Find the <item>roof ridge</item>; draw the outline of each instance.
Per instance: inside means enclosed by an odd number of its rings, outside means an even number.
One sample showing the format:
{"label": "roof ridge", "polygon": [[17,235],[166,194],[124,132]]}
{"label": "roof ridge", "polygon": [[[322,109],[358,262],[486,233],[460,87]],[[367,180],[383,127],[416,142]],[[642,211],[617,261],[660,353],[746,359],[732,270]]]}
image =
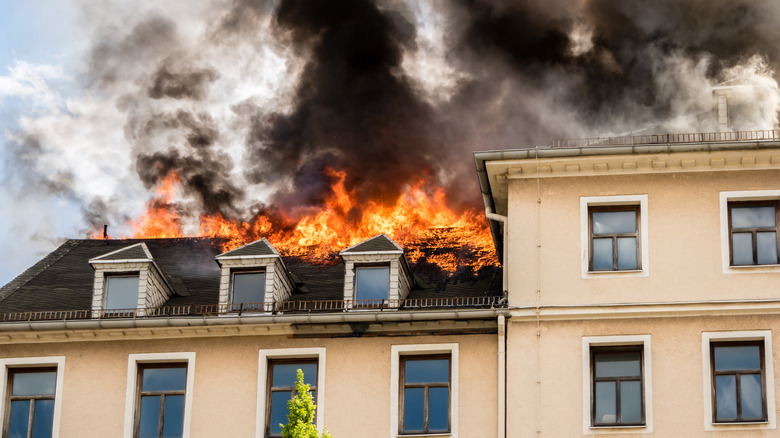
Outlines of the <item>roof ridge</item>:
{"label": "roof ridge", "polygon": [[20,274],[8,283],[0,288],[0,303],[10,295],[36,277],[50,266],[80,245],[82,240],[68,239],[56,249],[38,262]]}

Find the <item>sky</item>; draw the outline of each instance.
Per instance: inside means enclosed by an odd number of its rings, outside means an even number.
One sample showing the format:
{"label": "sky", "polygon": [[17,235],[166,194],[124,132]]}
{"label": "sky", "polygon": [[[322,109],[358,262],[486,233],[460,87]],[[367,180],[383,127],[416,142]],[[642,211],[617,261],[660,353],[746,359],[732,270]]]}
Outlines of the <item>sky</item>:
{"label": "sky", "polygon": [[358,201],[352,215],[359,215],[361,202],[390,202],[422,176],[428,189],[443,187],[454,211],[481,208],[472,152],[478,150],[528,147],[555,139],[621,135],[659,127],[676,132],[709,131],[713,85],[736,79],[760,90],[744,99],[761,99],[762,111],[750,121],[753,129],[775,126],[780,105],[776,72],[780,66],[780,2],[757,0],[632,0],[609,2],[585,0],[455,0],[444,2],[393,0],[203,0],[154,2],[146,0],[0,0],[0,284],[5,284],[69,238],[84,238],[108,223],[111,236],[131,236],[133,220],[141,215],[161,182],[173,171],[182,178],[173,204],[187,234],[197,233],[199,216],[219,214],[234,220],[250,220],[262,214],[293,219],[324,205],[337,170],[346,172],[345,185]]}

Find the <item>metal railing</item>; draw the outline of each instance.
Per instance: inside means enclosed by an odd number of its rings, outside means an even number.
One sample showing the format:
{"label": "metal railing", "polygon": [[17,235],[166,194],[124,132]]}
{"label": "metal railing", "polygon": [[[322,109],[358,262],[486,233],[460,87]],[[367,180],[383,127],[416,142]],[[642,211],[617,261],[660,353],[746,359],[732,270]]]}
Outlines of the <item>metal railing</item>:
{"label": "metal railing", "polygon": [[780,140],[780,130],[775,129],[771,130],[736,131],[724,132],[694,133],[660,134],[629,136],[575,139],[553,140],[550,145],[542,145],[541,148],[570,148],[624,146],[691,143],[708,142],[728,142],[774,140]]}
{"label": "metal railing", "polygon": [[365,310],[381,311],[392,310],[440,310],[456,308],[495,308],[506,307],[506,301],[500,296],[473,297],[421,298],[388,300],[324,300],[288,301],[265,303],[253,303],[201,305],[166,306],[148,309],[121,309],[42,311],[0,313],[0,322],[64,321],[94,319],[134,319],[149,318],[206,317],[225,315],[240,316],[245,315],[319,313]]}

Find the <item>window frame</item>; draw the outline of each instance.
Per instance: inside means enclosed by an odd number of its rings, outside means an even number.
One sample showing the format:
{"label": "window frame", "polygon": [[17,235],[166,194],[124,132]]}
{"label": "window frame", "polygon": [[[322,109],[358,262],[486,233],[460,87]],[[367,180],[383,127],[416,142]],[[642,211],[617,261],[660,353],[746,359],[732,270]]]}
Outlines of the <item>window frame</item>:
{"label": "window frame", "polygon": [[280,360],[303,361],[317,361],[317,388],[315,404],[316,404],[315,421],[318,430],[322,432],[324,427],[326,411],[325,407],[326,403],[325,393],[326,387],[325,373],[326,369],[326,347],[311,347],[306,348],[258,349],[258,377],[256,423],[255,438],[265,438],[268,426],[266,412],[270,412],[268,400],[268,390],[270,383],[268,366],[271,361]]}
{"label": "window frame", "polygon": [[[270,435],[270,428],[271,412],[273,405],[267,401],[272,400],[272,394],[274,390],[290,390],[294,398],[297,393],[294,382],[292,386],[273,387],[273,375],[274,365],[279,364],[316,364],[318,368],[317,376],[315,376],[315,384],[310,386],[310,390],[314,391],[318,391],[319,364],[317,358],[309,357],[307,358],[271,358],[267,359],[268,364],[267,368],[266,387],[265,428],[263,436],[267,438],[280,438],[282,435]],[[315,416],[315,425],[316,423],[316,414]],[[317,396],[320,394],[316,392]]]}
{"label": "window frame", "polygon": [[[761,423],[767,421],[767,412],[765,364],[765,350],[763,341],[759,340],[750,340],[746,341],[710,341],[710,362],[712,393],[712,401],[713,423]],[[720,421],[717,418],[717,395],[715,390],[716,384],[716,377],[726,375],[740,376],[743,374],[756,374],[755,370],[741,370],[719,371],[715,370],[715,348],[726,346],[732,347],[749,346],[759,346],[759,351],[760,367],[757,372],[761,377],[762,389],[762,417],[757,420],[750,420],[740,419],[742,410],[741,393],[741,386],[740,379],[735,379],[737,396],[736,400],[737,406],[737,414],[738,418],[734,420]]]}
{"label": "window frame", "polygon": [[[638,345],[612,346],[600,346],[590,345],[591,399],[591,423],[592,427],[612,427],[645,426],[644,374],[643,345]],[[622,353],[625,352],[635,352],[639,353],[639,363],[640,369],[638,377],[602,377],[600,378],[595,375],[596,355],[600,354],[617,353]],[[628,422],[624,423],[619,421],[620,413],[620,383],[624,381],[636,381],[638,380],[640,384],[641,421],[637,422]],[[613,423],[598,423],[596,416],[596,393],[595,388],[597,382],[615,382],[616,386],[615,392],[616,408],[616,421]]]}
{"label": "window frame", "polygon": [[[247,268],[243,269],[230,269],[230,282],[228,298],[228,305],[232,312],[264,312],[265,303],[265,297],[267,288],[268,276],[268,271],[264,268]],[[257,306],[250,306],[245,309],[244,304],[253,304],[251,303],[236,303],[234,299],[235,275],[250,274],[253,273],[262,273],[264,276],[262,295],[262,299]]]}
{"label": "window frame", "polygon": [[[104,315],[117,316],[133,316],[139,308],[138,303],[141,283],[141,276],[139,271],[130,271],[126,272],[106,272],[104,275],[103,293],[101,305],[101,309]],[[131,308],[123,308],[111,309],[107,308],[107,303],[108,301],[110,278],[128,278],[130,277],[134,277],[138,279],[138,286],[135,297],[135,307]]]}
{"label": "window frame", "polygon": [[[458,434],[459,396],[459,344],[455,343],[447,344],[425,344],[391,345],[391,360],[390,427],[390,437],[420,437],[445,436],[457,438]],[[413,433],[401,433],[401,418],[403,414],[401,403],[401,392],[403,388],[401,384],[401,365],[403,356],[424,356],[429,357],[438,355],[450,357],[450,370],[449,419],[450,432]]]}
{"label": "window frame", "polygon": [[[351,308],[356,309],[369,309],[388,306],[390,299],[390,293],[392,278],[392,268],[390,263],[355,263],[353,269],[354,273],[353,280],[353,288]],[[376,269],[378,268],[382,268],[386,269],[388,274],[387,291],[386,298],[377,299],[361,298],[358,297],[358,272],[362,269]]]}
{"label": "window frame", "polygon": [[[720,215],[721,247],[721,254],[722,272],[725,274],[743,274],[773,272],[780,272],[780,264],[770,264],[732,265],[731,226],[731,205],[742,204],[780,202],[780,190],[754,190],[752,191],[723,191],[719,193]],[[778,235],[778,255],[780,258],[780,226],[779,207],[776,207],[776,224]]]}
{"label": "window frame", "polygon": [[[712,332],[702,332],[702,370],[704,417],[704,425],[706,431],[728,430],[776,429],[776,416],[772,342],[772,334],[770,330],[758,330],[756,331]],[[711,344],[717,344],[732,343],[736,346],[748,342],[763,342],[763,362],[764,373],[762,381],[764,393],[762,398],[765,402],[764,408],[766,412],[766,418],[762,421],[714,422],[715,407],[714,380],[713,374],[714,366]]]}
{"label": "window frame", "polygon": [[[647,194],[634,195],[594,196],[580,197],[580,245],[581,277],[585,279],[610,278],[641,277],[649,276],[650,270],[648,219],[649,213]],[[621,209],[637,209],[637,256],[638,268],[627,270],[603,270],[595,271],[591,270],[592,262],[592,209],[608,211],[612,210],[617,211]],[[613,254],[617,249],[613,246]],[[613,259],[613,266],[617,260]]]}
{"label": "window frame", "polygon": [[[778,200],[773,200],[756,200],[740,201],[736,200],[727,202],[728,216],[728,223],[729,263],[730,267],[757,266],[775,266],[780,264],[780,233],[778,233],[778,223],[780,223],[780,206]],[[732,225],[732,208],[766,207],[769,206],[774,207],[775,213],[775,225],[773,228],[765,227],[757,227],[741,229],[737,230],[736,233],[751,233],[752,243],[752,254],[754,263],[740,265],[734,264],[733,241],[733,236],[735,232]],[[778,259],[778,263],[770,264],[761,264],[757,263],[758,254],[757,249],[757,233],[769,231],[776,233],[776,255]]]}
{"label": "window frame", "polygon": [[[451,430],[451,410],[452,406],[451,395],[452,369],[452,357],[448,354],[414,355],[404,354],[399,357],[399,417],[398,432],[399,436],[406,436],[440,434],[448,434]],[[410,360],[440,360],[447,359],[448,363],[448,380],[446,384],[430,382],[424,383],[407,383],[405,377],[405,364]],[[425,396],[423,410],[424,414],[423,427],[423,431],[404,432],[405,392],[406,388],[423,388]],[[429,431],[429,420],[428,416],[429,408],[429,399],[428,394],[431,387],[441,388],[445,386],[448,390],[448,426],[446,431]]]}
{"label": "window frame", "polygon": [[[137,375],[136,379],[137,383],[134,429],[134,437],[137,438],[140,432],[141,408],[141,400],[143,396],[156,395],[161,395],[160,401],[161,407],[158,420],[163,418],[163,422],[158,424],[163,427],[165,417],[164,402],[165,398],[170,395],[178,395],[185,396],[186,401],[186,376],[189,372],[187,364],[182,362],[166,362],[162,363],[139,363],[137,367]],[[185,388],[181,390],[143,391],[143,381],[144,371],[148,369],[161,369],[164,368],[184,368],[185,372]],[[162,430],[158,430],[158,437],[161,438]]]}
{"label": "window frame", "polygon": [[[582,341],[582,431],[584,435],[633,434],[645,434],[654,432],[653,393],[653,381],[651,347],[651,335],[614,335],[612,336],[583,336]],[[641,350],[641,388],[644,424],[603,424],[597,425],[593,422],[595,393],[593,376],[595,372],[592,353],[594,349],[606,351],[620,351]]]}
{"label": "window frame", "polygon": [[[598,272],[641,271],[642,268],[640,231],[641,229],[641,217],[638,205],[588,205],[588,212],[589,252],[589,272],[593,273]],[[625,212],[632,211],[635,213],[635,229],[634,233],[609,233],[596,236],[593,232],[593,212],[600,213]],[[625,237],[632,237],[636,239],[636,248],[637,268],[623,269],[618,268],[618,250],[617,239]],[[594,240],[611,238],[612,244],[612,269],[596,270],[594,267]]]}
{"label": "window frame", "polygon": [[190,438],[191,424],[196,354],[192,352],[176,352],[174,353],[145,353],[128,355],[128,364],[126,390],[125,411],[123,438],[135,438],[137,429],[137,418],[141,418],[139,412],[140,402],[140,387],[142,380],[140,380],[140,369],[147,365],[185,364],[186,370],[186,382],[184,394],[183,438]]}
{"label": "window frame", "polygon": [[52,423],[52,438],[58,438],[61,419],[62,397],[62,390],[64,379],[64,372],[65,356],[47,357],[13,358],[0,359],[0,369],[2,369],[2,380],[0,380],[0,410],[3,420],[2,430],[3,436],[7,436],[9,424],[8,424],[10,412],[10,392],[12,388],[9,384],[9,374],[15,370],[23,370],[28,371],[38,369],[43,370],[52,369],[56,371],[54,402],[54,413]]}

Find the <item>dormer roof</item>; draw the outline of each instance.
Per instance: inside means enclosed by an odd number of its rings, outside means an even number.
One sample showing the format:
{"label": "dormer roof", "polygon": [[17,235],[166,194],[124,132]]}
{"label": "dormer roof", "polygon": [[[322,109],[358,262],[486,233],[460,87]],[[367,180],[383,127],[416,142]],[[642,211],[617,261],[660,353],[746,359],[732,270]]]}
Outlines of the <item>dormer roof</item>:
{"label": "dormer roof", "polygon": [[245,259],[254,258],[259,258],[280,257],[279,253],[276,250],[268,241],[265,237],[261,239],[221,254],[215,257],[218,260],[241,258]]}
{"label": "dormer roof", "polygon": [[154,262],[153,258],[148,248],[144,242],[140,242],[105,254],[88,260],[90,264],[101,263],[143,262]]}
{"label": "dormer roof", "polygon": [[339,255],[358,254],[403,254],[403,249],[395,242],[383,233],[364,241],[344,250],[340,251]]}

